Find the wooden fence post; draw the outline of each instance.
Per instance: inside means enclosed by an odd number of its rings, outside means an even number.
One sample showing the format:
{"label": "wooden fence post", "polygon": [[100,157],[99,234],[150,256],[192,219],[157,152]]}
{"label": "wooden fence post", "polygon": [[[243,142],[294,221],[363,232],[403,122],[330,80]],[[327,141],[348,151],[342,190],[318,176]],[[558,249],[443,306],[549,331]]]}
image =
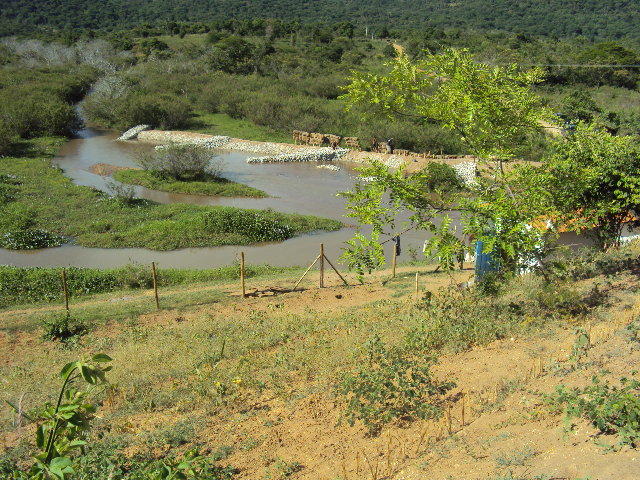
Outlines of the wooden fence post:
{"label": "wooden fence post", "polygon": [[159,304],[157,281],[156,271],[155,262],[152,262],[152,269],[153,281],[155,300],[156,306],[158,310],[160,309]]}
{"label": "wooden fence post", "polygon": [[295,285],[292,290],[293,291],[295,291],[298,286],[304,278],[306,275],[316,263],[320,258],[320,254],[319,257],[318,255],[312,264],[311,264],[303,274],[302,276]]}
{"label": "wooden fence post", "polygon": [[322,242],[320,245],[320,280],[319,284],[320,288],[324,288],[324,245]]}
{"label": "wooden fence post", "polygon": [[463,392],[462,396],[461,415],[461,424],[463,428],[465,425],[465,408],[466,392]]}
{"label": "wooden fence post", "polygon": [[331,262],[325,254],[324,258],[327,262],[329,265],[335,272],[347,287],[348,286],[350,285],[348,283]]}
{"label": "wooden fence post", "polygon": [[396,276],[396,264],[397,250],[397,246],[394,242],[393,246],[393,250],[392,267],[392,278],[395,278]]}
{"label": "wooden fence post", "polygon": [[66,269],[64,267],[62,270],[62,278],[63,288],[65,303],[65,308],[68,312],[69,310],[69,299],[67,281],[66,273]]}
{"label": "wooden fence post", "polygon": [[242,297],[246,299],[245,280],[245,259],[244,252],[241,252],[240,270],[240,274],[242,290]]}

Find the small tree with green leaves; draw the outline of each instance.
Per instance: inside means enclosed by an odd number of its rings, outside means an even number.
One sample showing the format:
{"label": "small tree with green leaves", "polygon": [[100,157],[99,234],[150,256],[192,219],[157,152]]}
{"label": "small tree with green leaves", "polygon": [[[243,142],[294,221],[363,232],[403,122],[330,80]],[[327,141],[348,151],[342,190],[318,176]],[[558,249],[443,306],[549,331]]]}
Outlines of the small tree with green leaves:
{"label": "small tree with green leaves", "polygon": [[[344,193],[348,200],[349,216],[357,218],[362,225],[370,225],[372,234],[368,237],[359,232],[348,244],[345,256],[351,267],[361,271],[374,269],[384,262],[379,237],[396,233],[399,228],[393,220],[401,212],[409,212],[407,229],[423,230],[433,234],[424,253],[437,256],[444,267],[452,267],[452,258],[464,248],[459,234],[464,233],[484,242],[486,250],[497,252],[503,259],[503,265],[515,266],[522,257],[538,256],[545,229],[531,221],[540,215],[541,200],[539,188],[530,191],[525,187],[530,181],[527,177],[505,170],[504,163],[512,159],[517,148],[529,134],[540,129],[541,121],[551,118],[550,113],[529,87],[544,78],[540,69],[521,71],[515,66],[497,67],[475,62],[467,51],[450,49],[439,55],[427,54],[415,63],[402,54],[391,65],[391,70],[387,75],[354,74],[344,96],[348,109],[358,105],[366,110],[365,116],[375,114],[384,116],[392,120],[399,116],[412,116],[435,122],[457,133],[480,163],[487,165],[493,173],[471,188],[471,195],[427,195],[424,188],[427,172],[405,178],[402,173],[391,173],[378,164],[362,169],[362,175],[374,180],[358,183],[352,192]],[[462,213],[462,231],[454,231],[449,213],[453,209]]]}
{"label": "small tree with green leaves", "polygon": [[593,238],[597,247],[603,250],[612,246],[618,246],[625,226],[632,227],[640,225],[640,221],[637,217],[640,212],[640,142],[633,136],[613,136],[601,127],[580,123],[567,139],[556,143],[554,153],[547,158],[537,172],[540,190],[545,192],[556,217],[556,223],[569,231],[585,232]]}
{"label": "small tree with green leaves", "polygon": [[[103,389],[107,382],[105,375],[112,367],[102,365],[111,361],[110,357],[105,354],[98,354],[88,359],[82,359],[65,365],[60,373],[63,383],[55,405],[46,403],[35,420],[29,417],[9,402],[18,414],[39,423],[36,433],[36,446],[40,451],[34,456],[35,462],[28,472],[15,472],[14,479],[42,480],[48,479],[63,480],[69,478],[74,474],[73,457],[74,452],[83,449],[86,444],[86,437],[98,406],[90,400],[97,391]],[[89,387],[84,390],[77,389],[76,384],[83,380]]]}

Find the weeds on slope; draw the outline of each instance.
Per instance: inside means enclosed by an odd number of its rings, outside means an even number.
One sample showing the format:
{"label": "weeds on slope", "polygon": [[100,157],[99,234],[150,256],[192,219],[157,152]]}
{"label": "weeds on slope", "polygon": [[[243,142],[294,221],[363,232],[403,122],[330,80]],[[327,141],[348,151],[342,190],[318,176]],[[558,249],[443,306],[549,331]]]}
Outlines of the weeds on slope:
{"label": "weeds on slope", "polygon": [[[347,420],[367,422],[375,433],[384,423],[438,415],[439,395],[447,392],[455,378],[437,379],[430,374],[436,356],[511,336],[547,334],[557,325],[586,320],[616,293],[607,285],[594,288],[597,282],[530,275],[501,283],[495,296],[478,289],[460,290],[453,286],[426,295],[418,302],[405,298],[385,299],[324,314],[314,309],[312,303],[302,307],[297,296],[281,296],[276,305],[261,302],[234,304],[184,312],[184,306],[202,302],[203,291],[176,292],[165,300],[180,310],[139,318],[140,299],[115,302],[105,310],[104,305],[79,307],[72,312],[84,321],[96,316],[89,331],[75,347],[77,352],[105,351],[115,359],[111,380],[117,385],[109,394],[109,406],[96,426],[105,441],[118,440],[117,453],[136,445],[167,445],[168,452],[183,451],[193,447],[212,448],[200,434],[213,420],[252,410],[265,392],[291,404],[313,392],[336,393]],[[43,359],[35,348],[15,348],[16,358],[0,368],[6,398],[15,402],[28,389],[30,402],[43,401],[52,384],[51,364],[68,362],[69,350],[47,346],[48,355]],[[136,415],[155,417],[167,414],[172,421],[146,436],[128,433],[127,418]],[[12,429],[8,415],[1,415],[0,431]],[[19,346],[21,325],[14,323],[15,339]],[[154,310],[148,297],[146,311]],[[10,331],[6,341],[15,341]]]}

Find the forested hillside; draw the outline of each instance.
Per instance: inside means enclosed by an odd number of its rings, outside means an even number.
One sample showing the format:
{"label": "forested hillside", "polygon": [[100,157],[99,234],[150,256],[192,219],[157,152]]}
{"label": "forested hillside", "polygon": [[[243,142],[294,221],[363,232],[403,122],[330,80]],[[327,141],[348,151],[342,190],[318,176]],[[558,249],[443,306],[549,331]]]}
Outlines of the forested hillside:
{"label": "forested hillside", "polygon": [[301,23],[351,21],[362,27],[367,26],[379,35],[389,29],[401,29],[405,27],[427,26],[447,28],[504,30],[539,35],[570,37],[582,35],[590,39],[638,38],[640,16],[637,2],[628,0],[550,0],[543,2],[535,0],[463,0],[457,1],[435,0],[309,0],[302,2],[294,0],[134,0],[107,0],[99,2],[88,0],[3,0],[0,15],[0,35],[25,34],[32,35],[38,31],[84,29],[117,29],[136,25],[141,22],[186,21],[210,22],[215,20],[238,19],[275,18],[300,21]]}

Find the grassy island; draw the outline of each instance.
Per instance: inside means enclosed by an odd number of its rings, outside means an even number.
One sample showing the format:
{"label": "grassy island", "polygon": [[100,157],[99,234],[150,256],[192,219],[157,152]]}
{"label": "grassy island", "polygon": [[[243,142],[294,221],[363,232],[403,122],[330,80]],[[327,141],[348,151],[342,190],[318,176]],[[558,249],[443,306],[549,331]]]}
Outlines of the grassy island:
{"label": "grassy island", "polygon": [[172,179],[161,178],[146,170],[127,169],[117,171],[114,175],[114,179],[122,183],[141,186],[150,189],[174,193],[194,194],[201,195],[263,198],[268,196],[264,191],[217,176],[213,175],[208,175],[200,181],[183,181]]}

